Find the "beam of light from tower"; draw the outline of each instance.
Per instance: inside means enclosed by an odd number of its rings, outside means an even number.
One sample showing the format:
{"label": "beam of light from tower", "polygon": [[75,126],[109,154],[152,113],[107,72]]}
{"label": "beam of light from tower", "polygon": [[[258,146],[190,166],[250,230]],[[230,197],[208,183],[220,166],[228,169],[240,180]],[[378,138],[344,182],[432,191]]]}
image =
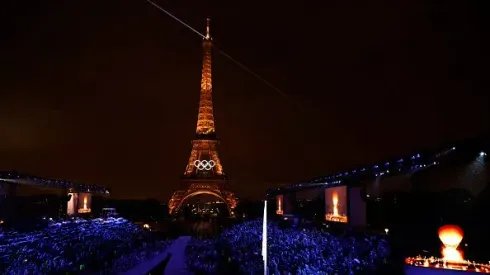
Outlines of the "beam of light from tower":
{"label": "beam of light from tower", "polygon": [[200,32],[193,28],[189,25],[175,16],[170,13],[157,4],[151,1],[152,0],[147,0],[148,4],[149,3],[172,18],[186,27],[200,36],[204,39],[206,39],[206,36],[200,33]]}
{"label": "beam of light from tower", "polygon": [[[233,58],[222,50],[213,44],[213,47],[224,56],[250,74],[258,79],[271,88],[291,103],[295,105],[300,109],[303,107],[297,102],[292,99],[278,88],[268,81],[250,69],[240,62]],[[200,37],[204,39],[208,39],[208,36],[201,33],[191,26],[169,12],[157,4],[149,0],[145,0],[149,3],[175,20],[189,29],[200,36]]]}
{"label": "beam of light from tower", "polygon": [[264,203],[264,208],[263,225],[262,244],[262,253],[264,264],[264,275],[267,275],[267,200],[265,200]]}
{"label": "beam of light from tower", "polygon": [[229,55],[219,48],[213,45],[213,47],[217,50],[224,56],[233,62],[247,72],[253,76],[260,80],[265,84],[274,90],[282,96],[291,103],[295,105],[300,108],[302,107],[298,104],[298,103],[294,101],[286,94],[269,82],[244,65],[240,62],[233,58]]}

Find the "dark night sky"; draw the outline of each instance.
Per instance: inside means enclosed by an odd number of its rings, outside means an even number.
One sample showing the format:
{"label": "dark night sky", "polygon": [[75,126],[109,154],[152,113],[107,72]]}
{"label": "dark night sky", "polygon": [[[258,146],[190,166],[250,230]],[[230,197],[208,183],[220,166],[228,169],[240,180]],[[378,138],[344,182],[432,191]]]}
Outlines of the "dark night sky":
{"label": "dark night sky", "polygon": [[[360,5],[349,1],[322,1],[322,5],[304,3],[313,1],[214,1],[163,0],[158,3],[203,32],[206,14],[212,16],[212,34],[217,45],[275,85],[300,104],[299,108],[215,51],[213,67],[215,111],[218,135],[221,140],[220,153],[225,170],[239,196],[261,197],[266,188],[281,182],[294,182],[358,165],[409,153],[416,149],[482,133],[489,123],[488,102],[488,31],[482,21],[487,14],[482,1],[394,1],[362,1]],[[168,199],[186,165],[195,128],[201,65],[201,38],[143,0],[89,0],[39,1],[1,3],[0,79],[0,170],[14,169],[41,176],[59,178],[111,187],[115,197]]]}

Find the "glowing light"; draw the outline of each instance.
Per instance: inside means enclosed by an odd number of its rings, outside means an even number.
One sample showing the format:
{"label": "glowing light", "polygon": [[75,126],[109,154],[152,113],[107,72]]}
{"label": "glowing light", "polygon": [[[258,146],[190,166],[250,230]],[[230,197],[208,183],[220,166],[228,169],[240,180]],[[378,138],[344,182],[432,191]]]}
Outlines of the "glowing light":
{"label": "glowing light", "polygon": [[441,249],[441,253],[443,257],[443,259],[449,262],[459,262],[464,260],[462,251],[458,250],[458,246],[461,242],[463,238],[463,232],[461,228],[455,225],[446,225],[441,227],[438,231],[438,235],[443,245]]}
{"label": "glowing light", "polygon": [[91,211],[91,210],[88,206],[88,199],[86,194],[83,199],[83,208],[78,209],[78,213],[90,213]]}
{"label": "glowing light", "polygon": [[480,151],[480,156],[483,156],[481,157],[488,155],[486,153],[482,151],[481,153]]}
{"label": "glowing light", "polygon": [[[207,20],[206,31],[206,36],[201,35],[204,40],[202,44],[203,50],[203,55],[201,76],[200,97],[198,111],[196,130],[196,139],[192,140],[192,148],[184,174],[185,178],[199,178],[203,176],[203,182],[191,184],[187,189],[177,190],[173,193],[168,206],[170,215],[179,210],[184,201],[188,198],[200,194],[209,194],[217,197],[223,200],[226,204],[231,215],[234,215],[233,209],[236,207],[238,201],[235,195],[229,190],[221,187],[213,180],[226,180],[217,150],[218,142],[215,137],[215,125],[213,109],[212,88],[212,49],[213,45],[210,37],[209,20]],[[152,4],[186,26],[190,27],[155,4],[147,0]],[[204,176],[200,171],[204,170],[208,171],[212,169],[212,173],[208,173]],[[208,157],[208,160],[201,160],[202,155]],[[207,182],[207,177],[212,182]],[[193,29],[197,34],[197,31]]]}
{"label": "glowing light", "polygon": [[144,223],[143,228],[148,229],[150,228],[149,224],[145,224]]}
{"label": "glowing light", "polygon": [[387,228],[384,229],[386,234],[390,233],[389,232],[389,229]]}
{"label": "glowing light", "polygon": [[332,195],[332,212],[330,213],[326,213],[324,218],[328,221],[347,223],[348,218],[345,214],[341,213],[339,213],[339,198],[338,194],[335,190]]}
{"label": "glowing light", "polygon": [[193,164],[199,170],[210,170],[216,166],[216,163],[212,160],[209,161],[205,160],[195,160]]}
{"label": "glowing light", "polygon": [[[217,188],[214,190],[209,190],[211,186],[208,184],[193,184],[189,189],[185,191],[179,190],[174,193],[168,205],[169,209],[169,214],[171,214],[175,211],[181,208],[185,201],[190,198],[201,194],[205,194],[214,196],[223,201],[227,206],[229,213],[234,214],[233,210],[237,204],[237,199],[233,193],[229,192],[222,192]],[[186,205],[189,206],[189,204]]]}
{"label": "glowing light", "polygon": [[283,215],[282,200],[283,202],[283,195],[278,195],[276,199],[277,203],[277,207],[276,214],[279,215]]}
{"label": "glowing light", "polygon": [[473,272],[481,272],[490,273],[490,264],[484,264],[472,262],[464,259],[463,254],[458,248],[463,238],[463,230],[459,227],[455,225],[444,225],[438,229],[438,234],[442,244],[441,250],[442,258],[430,257],[428,258],[419,256],[415,257],[409,257],[405,259],[405,264],[416,266],[449,269]]}
{"label": "glowing light", "polygon": [[210,38],[209,25],[209,20],[208,18],[206,29],[206,36],[203,45],[204,54],[202,67],[201,88],[198,117],[196,132],[196,134],[200,135],[204,135],[211,134],[215,132],[215,126],[213,109],[212,94],[212,79],[211,75],[212,71],[211,66],[211,53],[212,43]]}
{"label": "glowing light", "polygon": [[332,196],[333,206],[333,215],[335,216],[339,216],[338,209],[338,196],[337,192],[334,192]]}
{"label": "glowing light", "polygon": [[262,253],[264,264],[264,275],[266,275],[268,274],[267,269],[267,200],[264,201],[263,227],[262,244]]}
{"label": "glowing light", "polygon": [[208,17],[207,21],[206,30],[206,35],[205,39],[208,40],[210,39],[210,29],[209,22],[210,24],[210,20]]}

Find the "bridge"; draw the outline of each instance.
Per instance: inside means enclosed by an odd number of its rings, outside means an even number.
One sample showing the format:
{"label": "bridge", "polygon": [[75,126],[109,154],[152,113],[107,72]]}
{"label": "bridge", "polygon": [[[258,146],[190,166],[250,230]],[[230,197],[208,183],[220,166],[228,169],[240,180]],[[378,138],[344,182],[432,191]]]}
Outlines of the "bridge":
{"label": "bridge", "polygon": [[23,185],[36,187],[43,188],[49,188],[62,189],[67,190],[71,192],[77,192],[105,194],[110,194],[110,189],[101,186],[80,184],[64,180],[48,179],[40,177],[23,174],[16,172],[0,172],[0,183],[5,183],[13,185]]}
{"label": "bridge", "polygon": [[92,195],[110,195],[110,189],[101,186],[81,184],[63,180],[49,179],[11,171],[7,172],[0,172],[0,198],[11,197],[15,197],[17,194],[17,186],[29,186],[37,188],[43,188],[58,189],[63,191],[67,195],[69,200],[67,206],[67,215],[73,215],[79,213],[91,213],[91,203]]}
{"label": "bridge", "polygon": [[321,190],[325,201],[325,220],[336,221],[342,220],[346,223],[361,226],[366,221],[361,212],[365,212],[365,205],[367,201],[374,200],[389,192],[434,191],[440,191],[450,189],[464,189],[476,197],[487,185],[489,172],[486,156],[490,149],[487,139],[475,138],[453,143],[448,146],[418,152],[407,156],[353,168],[325,176],[320,177],[279,188],[270,189],[267,193],[268,198],[275,201],[277,215],[293,215],[297,212],[296,201],[296,194],[304,190],[315,189]]}

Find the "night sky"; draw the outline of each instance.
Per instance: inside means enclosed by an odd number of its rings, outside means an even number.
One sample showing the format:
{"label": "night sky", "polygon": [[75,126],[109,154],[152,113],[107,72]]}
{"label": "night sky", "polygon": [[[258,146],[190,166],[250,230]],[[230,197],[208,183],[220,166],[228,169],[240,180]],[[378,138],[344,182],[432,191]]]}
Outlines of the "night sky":
{"label": "night sky", "polygon": [[[487,14],[482,1],[394,1],[359,1],[316,1],[324,4],[305,4],[313,1],[214,1],[161,0],[156,2],[203,33],[207,14],[211,17],[211,31],[216,45],[288,94],[294,104],[217,52],[213,55],[213,86],[217,132],[221,142],[219,150],[225,172],[229,175],[232,187],[240,197],[262,198],[266,188],[410,153],[415,150],[483,133],[489,125],[488,96],[489,33],[483,21]],[[200,83],[201,57],[201,38],[143,0],[86,0],[40,1],[1,1],[0,16],[0,170],[16,170],[36,175],[111,187],[115,198],[154,198],[166,201],[177,186],[188,159],[195,130]]]}

